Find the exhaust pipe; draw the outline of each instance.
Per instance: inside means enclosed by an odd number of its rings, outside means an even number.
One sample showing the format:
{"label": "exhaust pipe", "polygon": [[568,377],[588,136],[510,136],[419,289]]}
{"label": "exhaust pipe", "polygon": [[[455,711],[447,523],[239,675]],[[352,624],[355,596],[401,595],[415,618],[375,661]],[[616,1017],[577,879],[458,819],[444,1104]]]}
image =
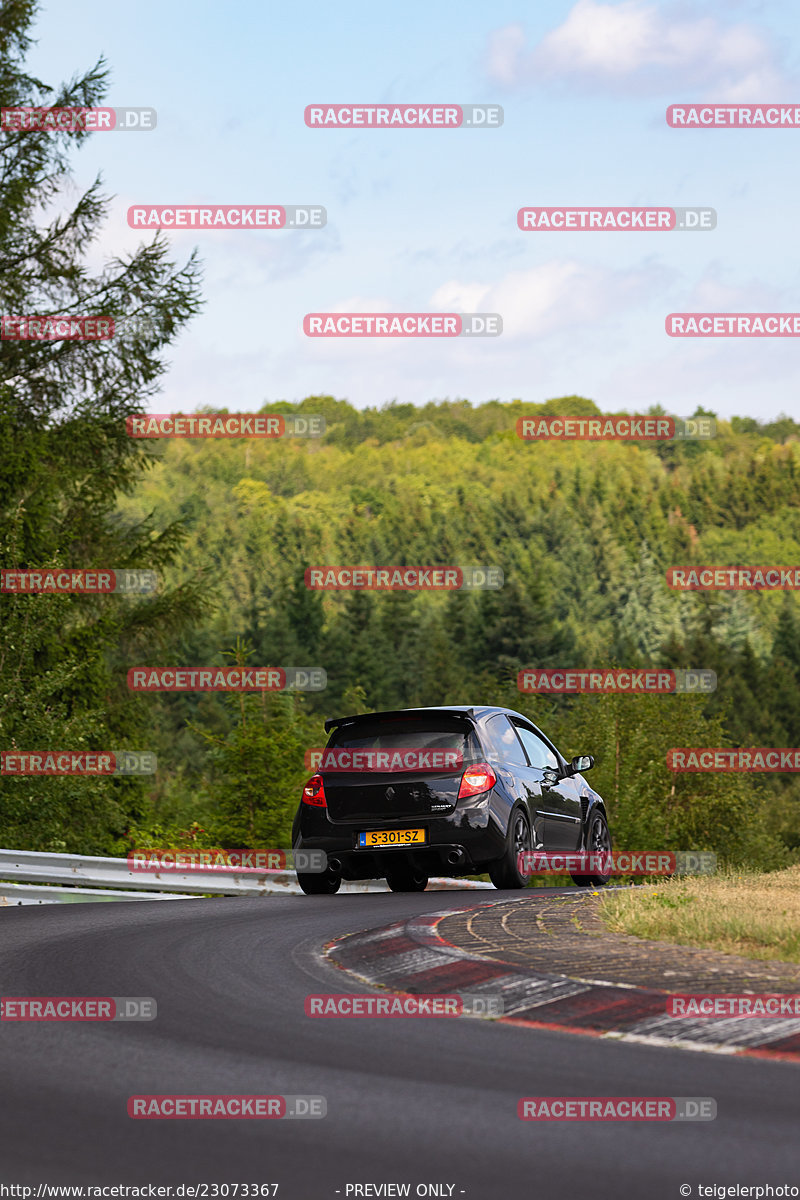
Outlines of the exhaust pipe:
{"label": "exhaust pipe", "polygon": [[461,850],[452,850],[447,857],[447,862],[451,865],[455,865],[461,861],[463,853]]}
{"label": "exhaust pipe", "polygon": [[341,860],[334,857],[328,857],[328,867],[334,874],[341,874],[342,866]]}

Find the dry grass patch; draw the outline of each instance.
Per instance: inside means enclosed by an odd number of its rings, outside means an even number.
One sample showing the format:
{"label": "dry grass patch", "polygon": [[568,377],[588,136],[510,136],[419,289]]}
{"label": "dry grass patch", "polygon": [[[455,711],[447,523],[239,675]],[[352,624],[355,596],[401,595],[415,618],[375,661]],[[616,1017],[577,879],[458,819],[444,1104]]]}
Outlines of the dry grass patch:
{"label": "dry grass patch", "polygon": [[686,877],[604,894],[600,914],[609,930],[643,938],[713,949],[753,959],[800,963],[800,864],[772,873],[729,871],[713,876]]}

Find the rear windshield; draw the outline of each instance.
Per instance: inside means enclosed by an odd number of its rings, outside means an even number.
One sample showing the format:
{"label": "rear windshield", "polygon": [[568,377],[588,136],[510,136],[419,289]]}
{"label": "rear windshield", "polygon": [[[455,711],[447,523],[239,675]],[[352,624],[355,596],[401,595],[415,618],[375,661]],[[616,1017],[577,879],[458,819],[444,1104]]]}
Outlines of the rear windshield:
{"label": "rear windshield", "polygon": [[434,717],[406,719],[383,719],[335,729],[327,746],[336,748],[403,750],[412,749],[435,750],[458,750],[464,764],[477,761],[480,757],[479,746],[473,727],[467,722],[453,718]]}

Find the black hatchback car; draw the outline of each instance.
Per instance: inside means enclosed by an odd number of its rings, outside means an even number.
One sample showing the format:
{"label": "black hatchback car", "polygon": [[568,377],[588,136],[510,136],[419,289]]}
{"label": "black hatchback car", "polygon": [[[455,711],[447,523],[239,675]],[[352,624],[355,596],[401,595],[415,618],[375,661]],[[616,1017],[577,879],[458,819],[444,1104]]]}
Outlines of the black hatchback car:
{"label": "black hatchback car", "polygon": [[[391,711],[331,719],[324,724],[330,735],[318,773],[305,785],[293,826],[293,849],[325,850],[328,865],[324,874],[298,873],[298,882],[306,894],[333,894],[344,880],[385,878],[392,891],[423,891],[431,875],[460,876],[487,872],[497,888],[522,888],[528,882],[518,856],[527,851],[609,851],[611,844],[604,802],[580,774],[594,765],[591,756],[574,757],[569,764],[536,725],[514,710],[485,706],[458,706]],[[577,885],[596,886],[606,882],[609,876],[572,875]]]}

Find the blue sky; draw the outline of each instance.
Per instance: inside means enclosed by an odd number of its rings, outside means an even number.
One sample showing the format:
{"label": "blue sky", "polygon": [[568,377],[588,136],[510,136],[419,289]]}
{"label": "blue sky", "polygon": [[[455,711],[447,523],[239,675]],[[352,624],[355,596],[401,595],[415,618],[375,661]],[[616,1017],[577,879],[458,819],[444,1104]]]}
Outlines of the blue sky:
{"label": "blue sky", "polygon": [[[141,235],[126,227],[129,204],[323,204],[329,221],[322,231],[183,231],[167,234],[180,261],[197,245],[205,265],[205,309],[174,345],[158,411],[191,411],[201,404],[247,412],[271,401],[327,392],[358,405],[454,398],[540,401],[566,393],[588,395],[607,411],[642,411],[655,402],[681,416],[702,405],[723,415],[800,416],[800,346],[797,339],[671,339],[663,329],[670,311],[800,311],[797,208],[800,129],[673,131],[664,120],[666,105],[683,101],[800,102],[797,9],[790,3],[665,4],[587,0],[533,4],[453,2],[290,6],[258,3],[102,5],[74,0],[42,6],[28,68],[53,85],[106,57],[113,73],[107,104],[155,107],[159,125],[153,133],[97,133],[74,158],[75,180],[82,187],[100,170],[114,203],[95,252],[109,256],[134,248]],[[305,312],[326,311],[499,311],[506,331],[495,339],[308,339],[301,329]],[[711,205],[719,216],[716,230],[702,233],[521,233],[515,215],[522,205]],[[494,130],[306,129],[302,118],[307,103],[381,102],[500,103],[506,117]]]}

